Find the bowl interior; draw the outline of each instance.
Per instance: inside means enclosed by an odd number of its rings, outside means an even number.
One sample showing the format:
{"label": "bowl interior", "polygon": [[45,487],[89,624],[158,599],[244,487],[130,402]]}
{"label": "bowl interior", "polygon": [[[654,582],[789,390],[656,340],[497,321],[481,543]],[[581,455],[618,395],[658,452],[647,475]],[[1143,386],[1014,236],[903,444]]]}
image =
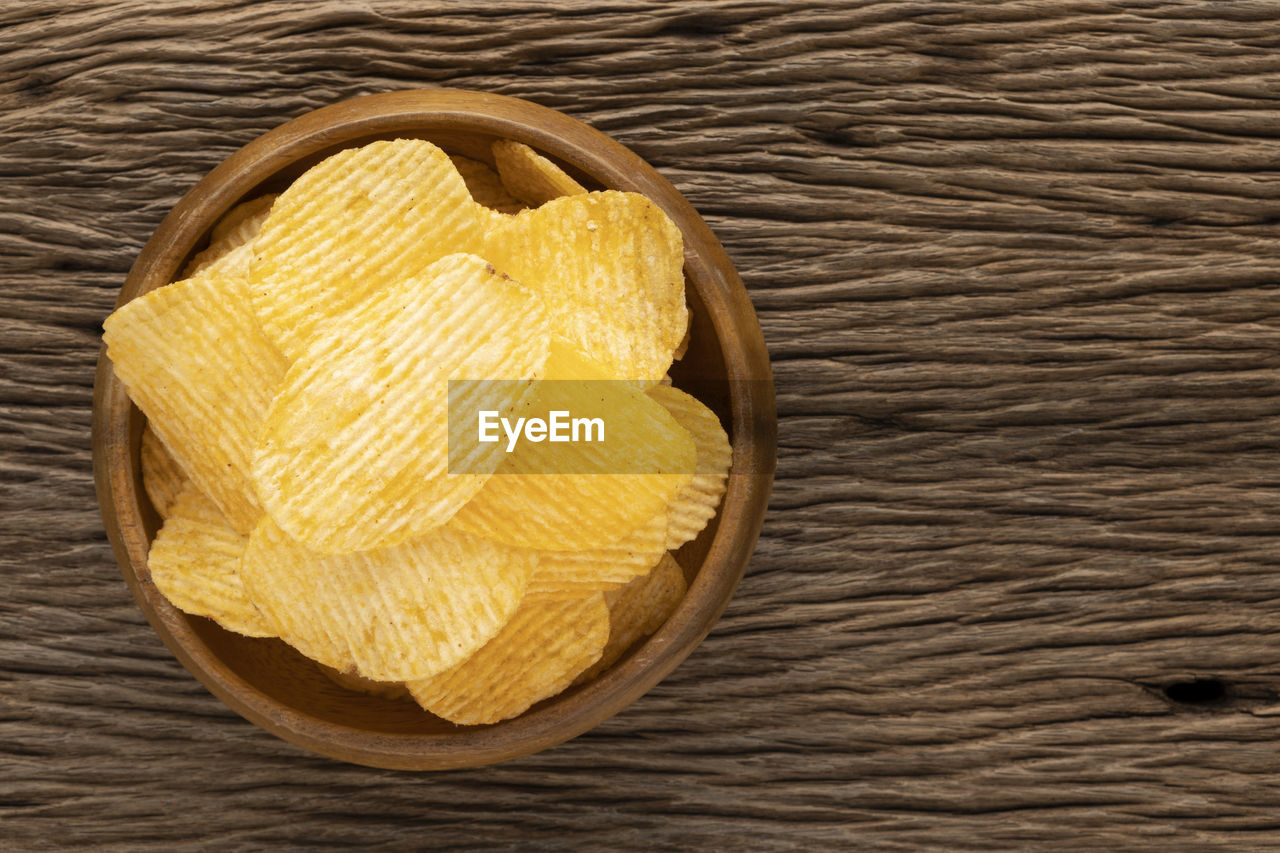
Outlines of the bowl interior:
{"label": "bowl interior", "polygon": [[[734,447],[734,472],[722,509],[702,533],[676,553],[691,590],[668,623],[595,680],[540,703],[519,717],[489,726],[457,726],[425,712],[409,699],[388,699],[347,690],[332,682],[317,665],[278,639],[253,639],[224,630],[213,621],[177,612],[149,582],[144,551],[162,523],[142,489],[139,452],[144,415],[126,399],[108,365],[100,370],[95,402],[95,458],[107,527],[135,596],[162,638],[196,676],[241,714],[285,738],[336,757],[379,766],[429,768],[479,764],[530,752],[571,737],[616,712],[675,667],[706,633],[729,599],[758,533],[772,470],[772,388],[767,372],[731,369],[763,356],[763,342],[740,283],[715,239],[680,195],[629,151],[558,113],[518,101],[498,119],[487,96],[488,112],[439,107],[439,93],[418,93],[417,100],[375,95],[336,107],[362,103],[360,110],[312,113],[246,146],[193,189],[143,250],[121,295],[121,302],[171,281],[206,244],[214,223],[235,204],[269,192],[280,192],[312,165],[339,150],[380,139],[411,137],[426,139],[453,153],[492,163],[489,146],[498,137],[514,138],[533,145],[589,187],[639,190],[664,207],[685,233],[687,297],[691,315],[690,348],[671,370],[673,383],[695,395],[717,413]],[[732,541],[719,541],[727,517]],[[744,331],[739,296],[752,325]]]}

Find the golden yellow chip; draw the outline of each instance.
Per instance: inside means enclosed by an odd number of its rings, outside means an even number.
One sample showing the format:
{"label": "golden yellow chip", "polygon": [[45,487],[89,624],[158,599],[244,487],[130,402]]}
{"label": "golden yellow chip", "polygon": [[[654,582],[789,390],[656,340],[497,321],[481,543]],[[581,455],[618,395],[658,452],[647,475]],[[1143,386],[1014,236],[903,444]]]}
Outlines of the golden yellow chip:
{"label": "golden yellow chip", "polygon": [[673,353],[673,360],[681,360],[687,352],[690,341],[691,331],[691,315],[687,313],[686,307],[686,326],[682,338]]}
{"label": "golden yellow chip", "polygon": [[696,448],[695,474],[677,493],[667,508],[668,528],[666,549],[675,549],[696,537],[713,517],[724,494],[732,455],[732,448],[716,414],[695,398],[683,391],[668,385],[658,385],[649,389],[648,395],[661,404],[692,437]]}
{"label": "golden yellow chip", "polygon": [[194,257],[184,270],[183,277],[188,278],[200,274],[216,277],[230,277],[247,279],[253,254],[253,244],[267,217],[276,196],[266,195],[241,204],[231,210],[212,230],[209,247]]}
{"label": "golden yellow chip", "polygon": [[580,683],[594,677],[615,663],[619,657],[641,639],[652,634],[660,628],[675,610],[687,591],[683,570],[671,554],[665,554],[658,563],[645,575],[635,579],[620,589],[603,594],[609,609],[610,632],[608,640],[599,660],[578,676],[574,683]]}
{"label": "golden yellow chip", "polygon": [[601,592],[573,598],[533,593],[526,595],[510,621],[492,640],[461,664],[428,679],[412,680],[405,683],[413,697],[425,710],[457,724],[488,724],[517,716],[537,702],[563,691],[581,671],[598,659],[609,634],[609,614]]}
{"label": "golden yellow chip", "polygon": [[[443,524],[479,489],[504,456],[501,443],[477,444],[456,475],[449,472],[448,379],[539,379],[549,352],[542,302],[473,255],[451,255],[436,262],[419,277],[410,277],[383,289],[352,310],[340,326],[321,330],[306,353],[292,366],[266,418],[253,470],[257,491],[274,520],[292,536],[316,551],[346,553],[397,544]],[[506,400],[501,415],[507,416],[533,392],[526,386],[521,397]]]}
{"label": "golden yellow chip", "polygon": [[176,607],[184,612],[213,619],[227,629],[253,637],[275,636],[270,626],[250,601],[241,582],[239,567],[248,539],[232,528],[213,502],[192,484],[188,484],[173,503],[164,524],[152,543],[147,561],[151,579],[159,591]]}
{"label": "golden yellow chip", "polygon": [[157,437],[148,423],[142,433],[140,457],[142,478],[144,489],[153,507],[161,518],[166,518],[173,503],[178,495],[190,480]]}
{"label": "golden yellow chip", "polygon": [[491,149],[502,184],[511,195],[531,206],[536,207],[554,198],[585,193],[585,189],[558,166],[526,145],[509,140],[499,140],[494,142]]}
{"label": "golden yellow chip", "polygon": [[547,594],[557,593],[577,597],[586,593],[613,590],[648,572],[666,550],[668,520],[665,510],[615,544],[580,551],[538,551],[539,563],[530,582],[530,589]]}
{"label": "golden yellow chip", "polygon": [[316,665],[324,675],[337,685],[349,691],[371,695],[386,699],[393,699],[409,698],[408,689],[400,682],[388,682],[371,680],[353,672],[343,672],[318,663]]}
{"label": "golden yellow chip", "polygon": [[263,512],[248,474],[265,414],[285,375],[286,363],[261,332],[249,308],[242,281],[199,276],[154,290],[122,306],[104,321],[104,340],[115,371],[159,438],[197,487],[211,498],[239,533],[249,533]]}
{"label": "golden yellow chip", "polygon": [[234,207],[211,229],[210,243],[222,242],[236,234],[244,234],[242,227],[247,221],[258,219],[258,226],[251,229],[254,235],[260,230],[261,222],[266,220],[264,214],[269,211],[279,194],[267,194],[242,203]]}
{"label": "golden yellow chip", "polygon": [[537,560],[530,551],[508,548],[445,528],[397,546],[346,555],[323,555],[304,548],[267,517],[255,530],[243,557],[241,573],[248,594],[280,638],[318,663],[378,681],[398,681],[428,677],[458,664],[494,637],[517,609]]}
{"label": "golden yellow chip", "polygon": [[660,208],[639,194],[610,191],[560,198],[506,220],[488,232],[486,255],[496,266],[541,295],[546,302],[554,331],[601,365],[611,378],[657,381],[666,373],[685,331],[688,317],[684,292],[682,238],[679,230]]}
{"label": "golden yellow chip", "polygon": [[460,155],[450,155],[451,160],[464,180],[473,199],[480,204],[506,214],[516,214],[527,206],[511,195],[503,185],[497,173],[484,162]]}
{"label": "golden yellow chip", "polygon": [[479,251],[492,212],[473,201],[461,176],[444,151],[424,140],[379,141],[335,154],[304,173],[276,201],[255,243],[249,282],[256,311],[267,336],[290,360],[300,358],[322,327],[331,324],[342,327],[341,316],[382,289],[421,275],[426,266],[451,253]]}
{"label": "golden yellow chip", "polygon": [[555,338],[545,367],[548,380],[536,386],[536,396],[522,413],[547,420],[551,411],[580,412],[601,411],[605,441],[558,443],[524,441],[507,454],[496,472],[450,522],[469,532],[515,546],[552,550],[582,550],[612,545],[661,513],[673,496],[691,479],[696,459],[693,440],[662,406],[630,383],[600,379],[601,369]]}

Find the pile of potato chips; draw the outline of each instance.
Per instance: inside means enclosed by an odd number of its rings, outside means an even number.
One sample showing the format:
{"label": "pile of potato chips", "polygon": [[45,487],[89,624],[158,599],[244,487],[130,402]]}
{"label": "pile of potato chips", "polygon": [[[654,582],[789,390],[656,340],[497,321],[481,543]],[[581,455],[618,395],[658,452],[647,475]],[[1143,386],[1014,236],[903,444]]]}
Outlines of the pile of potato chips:
{"label": "pile of potato chips", "polygon": [[[144,485],[163,522],[147,558],[153,583],[176,607],[251,637],[278,637],[318,663],[342,685],[394,697],[406,690],[425,710],[459,724],[493,724],[600,672],[669,617],[685,592],[684,573],[669,552],[694,538],[716,512],[727,481],[731,447],[716,414],[663,379],[688,339],[681,234],[659,207],[633,192],[589,192],[532,148],[506,140],[493,144],[494,169],[421,140],[399,139],[341,151],[308,170],[280,195],[254,199],[230,211],[179,280],[127,303],[104,323],[108,357],[148,422],[140,454]],[[503,401],[503,414],[574,407],[596,380],[611,380],[606,404],[626,428],[606,450],[584,444],[475,445],[461,474],[450,466],[449,381],[523,379],[521,394]],[[569,454],[568,473],[544,473],[545,454]]]}

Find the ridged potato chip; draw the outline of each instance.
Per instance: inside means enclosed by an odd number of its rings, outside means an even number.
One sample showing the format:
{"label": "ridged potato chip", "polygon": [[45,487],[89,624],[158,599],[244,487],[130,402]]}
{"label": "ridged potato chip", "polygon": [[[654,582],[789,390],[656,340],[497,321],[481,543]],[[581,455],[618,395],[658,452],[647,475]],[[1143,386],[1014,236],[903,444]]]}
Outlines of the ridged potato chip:
{"label": "ridged potato chip", "polygon": [[327,666],[317,663],[317,668],[335,684],[349,691],[370,695],[392,700],[410,697],[407,689],[402,682],[395,682],[375,681],[352,672],[343,672]]}
{"label": "ridged potato chip", "polygon": [[140,458],[142,478],[144,489],[153,507],[161,518],[166,518],[173,503],[190,480],[155,434],[148,423],[144,428],[141,440]]}
{"label": "ridged potato chip", "polygon": [[506,455],[495,473],[450,522],[469,532],[515,546],[552,550],[582,550],[612,545],[658,515],[691,477],[696,459],[693,440],[660,404],[629,383],[596,378],[604,375],[597,366],[558,339],[553,339],[545,373],[548,380],[536,386],[536,396],[522,413],[546,419],[551,410],[579,412],[595,409],[613,413],[605,422],[606,441],[558,444],[523,442]]}
{"label": "ridged potato chip", "polygon": [[480,204],[506,214],[515,214],[526,208],[525,204],[511,195],[503,185],[498,174],[484,162],[460,155],[450,155],[451,160],[463,179],[473,199]]}
{"label": "ridged potato chip", "polygon": [[343,672],[353,672],[377,681],[400,681],[431,676],[461,662],[495,636],[511,618],[521,600],[538,558],[530,552],[506,547],[444,528],[397,546],[345,555],[321,555],[293,540],[268,517],[253,531],[240,568],[247,593],[277,635],[309,658]]}
{"label": "ridged potato chip", "polygon": [[[549,352],[542,302],[473,255],[453,255],[437,261],[420,276],[407,278],[383,289],[352,310],[341,325],[320,331],[308,350],[292,367],[266,418],[253,468],[256,490],[275,521],[292,536],[316,551],[346,553],[397,544],[445,523],[485,482],[486,473],[497,468],[503,456],[500,444],[477,444],[463,474],[448,473],[448,379],[539,379]],[[505,415],[523,402],[523,397],[506,401]]]}
{"label": "ridged potato chip", "polygon": [[153,542],[148,555],[148,569],[154,585],[175,607],[187,613],[211,618],[225,628],[252,637],[275,636],[268,623],[250,601],[241,582],[240,565],[248,540],[234,529],[210,499],[189,482],[169,509],[169,514]]}
{"label": "ridged potato chip", "polygon": [[421,275],[427,266],[448,254],[479,251],[492,212],[473,201],[455,166],[441,149],[424,140],[398,139],[340,151],[308,170],[278,197],[255,243],[250,275],[250,288],[256,311],[267,337],[290,359],[299,359],[324,325],[342,326],[341,316],[382,289]]}
{"label": "ridged potato chip", "polygon": [[640,194],[609,191],[559,198],[504,221],[487,234],[485,256],[498,267],[542,296],[547,303],[553,333],[567,340],[603,367],[611,378],[657,382],[667,371],[686,328],[688,315],[684,292],[682,235],[662,210]]}
{"label": "ridged potato chip", "polygon": [[210,244],[221,242],[230,238],[237,234],[244,234],[243,224],[251,220],[259,219],[259,226],[252,229],[252,234],[256,234],[265,218],[264,214],[270,210],[279,194],[271,193],[238,204],[225,214],[211,229]]}
{"label": "ridged potato chip", "polygon": [[622,588],[603,594],[609,610],[609,637],[599,660],[575,678],[575,684],[589,680],[612,665],[639,640],[656,632],[675,610],[687,591],[683,570],[671,554],[665,554],[647,574],[635,579]]}
{"label": "ridged potato chip", "polygon": [[184,279],[200,274],[217,277],[233,277],[247,280],[253,253],[253,244],[263,225],[277,196],[267,195],[240,204],[227,213],[212,230],[209,247],[194,257],[188,264],[183,274]]}
{"label": "ridged potato chip", "polygon": [[531,590],[575,596],[590,592],[614,590],[647,573],[666,551],[668,520],[665,510],[616,543],[592,549],[573,551],[539,551],[539,564],[530,583]]}
{"label": "ridged potato chip", "polygon": [[673,360],[677,361],[683,359],[688,349],[690,343],[691,329],[690,315],[686,312],[686,328],[680,341],[677,345],[673,353]]}
{"label": "ridged potato chip", "polygon": [[199,276],[146,293],[118,309],[104,321],[104,340],[115,371],[161,441],[200,490],[210,496],[238,532],[248,534],[263,513],[249,475],[259,429],[285,374],[286,362],[263,335],[250,309],[242,280]]}
{"label": "ridged potato chip", "polygon": [[715,514],[725,491],[732,454],[732,448],[717,416],[700,401],[683,391],[668,385],[658,385],[648,390],[648,395],[661,404],[693,438],[697,456],[694,476],[677,492],[667,508],[668,528],[666,549],[675,549],[696,537]]}
{"label": "ridged potato chip", "polygon": [[541,594],[535,591],[526,595],[509,622],[495,637],[462,663],[430,678],[405,683],[414,699],[426,710],[453,723],[472,725],[494,723],[519,715],[541,699],[556,695],[572,683],[575,676],[598,659],[609,635],[609,614],[601,592],[573,598]]}
{"label": "ridged potato chip", "polygon": [[548,159],[528,146],[511,140],[499,140],[494,142],[491,149],[502,184],[509,193],[530,206],[536,207],[554,198],[585,193],[585,188]]}

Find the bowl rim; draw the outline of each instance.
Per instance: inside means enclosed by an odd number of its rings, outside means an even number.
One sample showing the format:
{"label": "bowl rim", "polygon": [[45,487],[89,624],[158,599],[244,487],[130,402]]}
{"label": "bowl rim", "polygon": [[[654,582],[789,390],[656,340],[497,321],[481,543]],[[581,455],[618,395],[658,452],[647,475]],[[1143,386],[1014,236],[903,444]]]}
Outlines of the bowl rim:
{"label": "bowl rim", "polygon": [[254,189],[307,156],[363,137],[398,134],[421,136],[461,131],[489,134],[521,141],[593,177],[606,187],[643,193],[666,211],[684,233],[686,266],[718,334],[728,377],[734,436],[732,471],[719,515],[721,522],[683,602],[669,620],[631,654],[565,699],[497,724],[442,733],[378,733],[317,718],[258,691],[208,648],[186,619],[154,587],[145,566],[149,540],[144,527],[129,427],[132,405],[102,346],[95,378],[93,409],[93,452],[95,484],[106,531],[126,582],[152,627],[185,668],[231,709],[278,737],[322,755],[380,768],[425,770],[478,766],[530,754],[573,738],[613,716],[663,679],[695,649],[722,614],[743,574],[762,527],[776,463],[776,413],[771,370],[762,331],[745,288],[721,244],[687,200],[652,167],[620,143],[564,113],[513,97],[455,89],[424,89],[364,95],[310,111],[253,139],[209,172],[172,209],[141,250],[119,294],[116,306],[174,279],[181,264],[223,214]]}

